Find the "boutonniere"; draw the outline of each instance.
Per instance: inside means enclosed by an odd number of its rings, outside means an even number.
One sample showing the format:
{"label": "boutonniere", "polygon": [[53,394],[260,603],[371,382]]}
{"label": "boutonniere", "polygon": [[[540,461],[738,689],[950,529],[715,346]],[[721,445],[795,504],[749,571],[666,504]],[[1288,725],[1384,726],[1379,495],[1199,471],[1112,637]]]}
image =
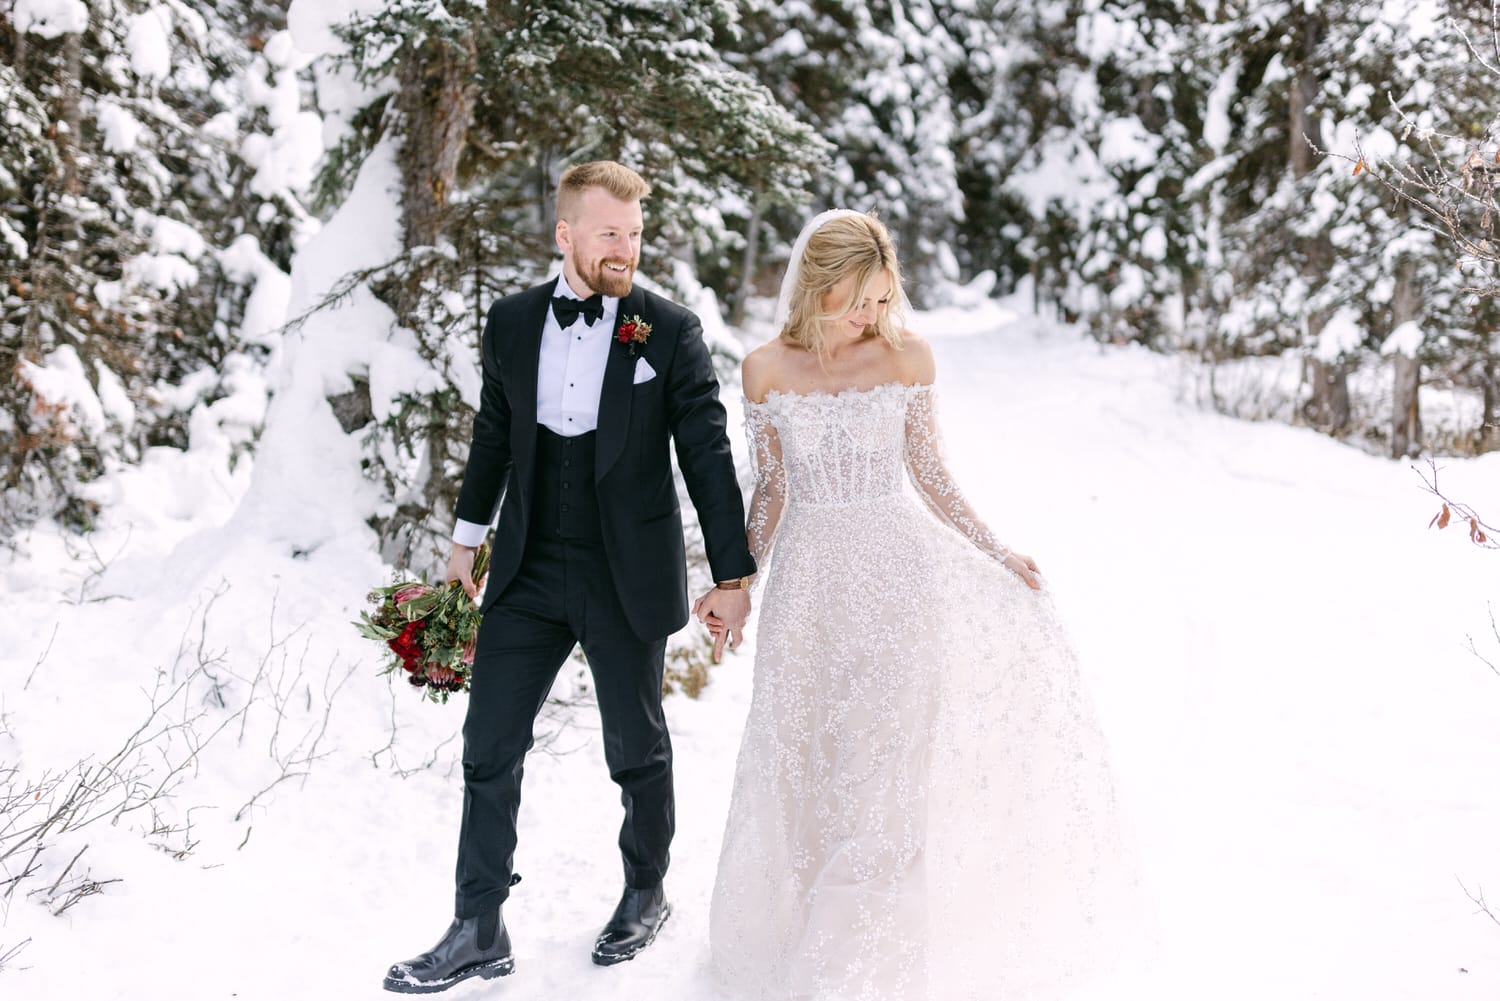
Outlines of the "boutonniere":
{"label": "boutonniere", "polygon": [[616,338],[620,343],[628,345],[631,356],[635,356],[637,352],[637,345],[645,345],[652,331],[652,327],[637,314],[628,318],[618,327]]}

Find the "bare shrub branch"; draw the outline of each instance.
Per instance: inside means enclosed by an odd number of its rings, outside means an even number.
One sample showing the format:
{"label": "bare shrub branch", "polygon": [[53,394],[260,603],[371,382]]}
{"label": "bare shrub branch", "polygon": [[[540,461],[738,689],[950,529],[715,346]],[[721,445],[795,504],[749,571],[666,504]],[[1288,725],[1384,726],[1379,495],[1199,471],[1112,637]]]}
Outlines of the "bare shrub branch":
{"label": "bare shrub branch", "polygon": [[[173,664],[158,671],[146,697],[146,715],[108,756],[87,755],[68,767],[23,777],[19,764],[0,764],[0,899],[8,906],[17,889],[52,869],[51,852],[62,847],[64,838],[107,819],[112,826],[128,820],[159,849],[181,860],[194,850],[192,814],[199,806],[180,811],[172,802],[182,782],[197,774],[204,750],[238,723],[240,743],[245,743],[247,715],[264,707],[274,715],[267,750],[280,773],[235,814],[238,821],[278,783],[308,775],[312,764],[328,754],[324,748],[334,701],[354,670],[325,672],[317,713],[306,671],[311,641],[304,643],[294,663],[287,642],[303,630],[302,624],[277,636],[273,603],[271,641],[252,678],[240,678],[229,667],[228,652],[213,645],[208,624],[216,603],[230,590],[223,582],[192,610],[179,639]],[[86,843],[43,885],[28,892],[58,915],[119,879],[97,879],[89,870],[77,871]],[[298,708],[312,719],[293,733],[287,732]]]}
{"label": "bare shrub branch", "polygon": [[1453,516],[1457,514],[1457,520],[1469,528],[1471,542],[1484,548],[1495,549],[1500,548],[1500,530],[1488,523],[1468,504],[1454,500],[1445,494],[1438,485],[1439,468],[1434,460],[1428,460],[1426,472],[1416,465],[1412,467],[1422,479],[1428,492],[1442,501],[1443,507],[1430,524],[1442,529],[1453,523]]}
{"label": "bare shrub branch", "polygon": [[[90,597],[88,591],[99,580],[109,567],[128,548],[134,525],[127,525],[124,538],[112,556],[106,558],[99,553],[91,533],[78,536],[67,535],[63,538],[76,564],[88,566],[88,572],[79,583],[77,597],[70,603],[78,605],[90,602],[101,602],[124,597],[120,595],[109,595]],[[87,561],[81,560],[82,552],[86,547],[88,557]]]}

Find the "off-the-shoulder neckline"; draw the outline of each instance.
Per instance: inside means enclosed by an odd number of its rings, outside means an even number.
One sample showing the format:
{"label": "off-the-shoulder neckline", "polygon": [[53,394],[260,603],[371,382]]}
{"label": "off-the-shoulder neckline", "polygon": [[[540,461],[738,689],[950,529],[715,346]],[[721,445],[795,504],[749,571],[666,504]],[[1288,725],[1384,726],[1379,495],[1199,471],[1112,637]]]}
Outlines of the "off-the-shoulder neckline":
{"label": "off-the-shoulder neckline", "polygon": [[848,387],[833,391],[821,390],[813,390],[805,392],[796,392],[773,389],[767,392],[765,401],[755,401],[745,398],[745,403],[750,406],[767,406],[776,398],[801,400],[818,398],[837,399],[868,395],[893,388],[904,390],[931,390],[934,384],[926,383],[916,383],[908,384],[895,379],[872,386],[864,388]]}

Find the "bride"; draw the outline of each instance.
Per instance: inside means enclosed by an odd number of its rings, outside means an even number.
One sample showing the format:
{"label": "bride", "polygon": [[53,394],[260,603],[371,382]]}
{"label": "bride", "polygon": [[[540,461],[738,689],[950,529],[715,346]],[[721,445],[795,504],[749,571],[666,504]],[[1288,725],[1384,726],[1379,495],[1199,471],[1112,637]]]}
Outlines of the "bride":
{"label": "bride", "polygon": [[[779,337],[749,354],[743,365],[746,419],[756,473],[747,534],[758,565],[766,567],[751,704],[739,756],[712,904],[710,934],[715,976],[732,997],[765,1001],[865,1001],[1050,998],[1108,972],[1121,947],[1116,933],[1132,920],[1134,881],[1120,835],[1105,745],[1036,562],[1002,544],[967,503],[943,464],[936,419],[935,362],[929,345],[899,322],[905,305],[897,259],[886,227],[871,216],[838,209],[815,217],[798,237],[778,307]],[[722,642],[726,624],[706,618]]]}

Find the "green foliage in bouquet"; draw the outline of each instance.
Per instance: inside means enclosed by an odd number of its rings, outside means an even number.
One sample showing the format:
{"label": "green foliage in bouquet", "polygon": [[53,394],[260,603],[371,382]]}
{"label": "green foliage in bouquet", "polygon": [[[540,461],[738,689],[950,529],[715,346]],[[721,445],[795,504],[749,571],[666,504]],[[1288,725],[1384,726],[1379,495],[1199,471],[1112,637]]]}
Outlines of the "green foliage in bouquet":
{"label": "green foliage in bouquet", "polygon": [[[434,587],[424,577],[420,580],[401,580],[371,591],[368,596],[374,608],[361,614],[359,621],[353,623],[363,637],[382,643],[390,651],[384,674],[403,671],[412,687],[420,688],[431,701],[446,703],[450,693],[468,690],[481,611],[457,581]],[[491,551],[487,543],[476,552],[472,577],[482,589]]]}

